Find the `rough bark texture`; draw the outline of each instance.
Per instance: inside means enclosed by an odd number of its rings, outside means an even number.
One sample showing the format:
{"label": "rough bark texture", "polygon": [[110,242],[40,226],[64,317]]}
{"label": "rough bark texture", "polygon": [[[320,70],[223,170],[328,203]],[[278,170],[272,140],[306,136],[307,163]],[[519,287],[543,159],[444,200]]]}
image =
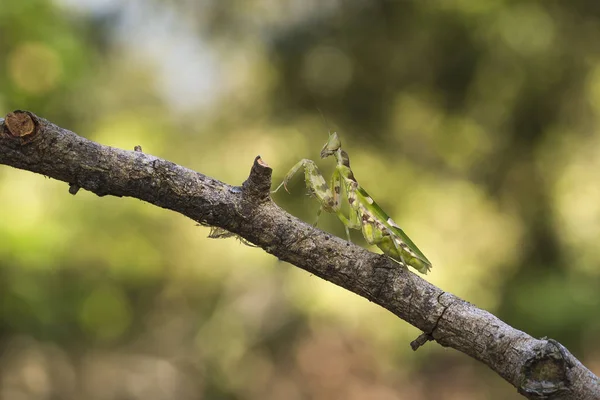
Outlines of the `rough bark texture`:
{"label": "rough bark texture", "polygon": [[130,151],[104,146],[81,137],[29,112],[16,110],[0,120],[0,163],[42,174],[69,183],[69,193],[74,194],[81,188],[103,196],[108,195],[134,197],[180,213],[204,225],[220,227],[238,235],[279,258],[380,305],[425,332],[411,344],[415,350],[429,340],[434,340],[443,346],[451,347],[480,361],[494,370],[526,397],[532,399],[600,399],[600,381],[560,344],[550,339],[536,339],[508,325],[491,314],[436,287],[384,256],[373,253],[313,227],[287,213],[272,202],[270,195],[272,170],[258,156],[254,161],[248,178],[241,187],[229,185],[173,163],[141,152],[140,148]]}

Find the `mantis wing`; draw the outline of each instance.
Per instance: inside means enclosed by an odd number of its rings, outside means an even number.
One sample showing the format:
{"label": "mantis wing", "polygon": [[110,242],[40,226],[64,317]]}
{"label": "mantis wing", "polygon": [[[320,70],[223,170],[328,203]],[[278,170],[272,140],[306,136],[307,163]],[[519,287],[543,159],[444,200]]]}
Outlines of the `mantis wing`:
{"label": "mantis wing", "polygon": [[[397,250],[402,250],[395,253],[407,253],[405,256],[398,254],[402,261],[407,258],[406,262],[421,272],[426,273],[431,267],[431,263],[408,236],[404,232],[381,208],[362,187],[358,186],[356,190],[358,200],[360,204],[369,214],[377,222],[387,229],[394,242],[400,243],[392,243]],[[396,259],[395,254],[389,254],[388,252],[394,253],[388,244],[384,247],[380,246],[385,253]]]}

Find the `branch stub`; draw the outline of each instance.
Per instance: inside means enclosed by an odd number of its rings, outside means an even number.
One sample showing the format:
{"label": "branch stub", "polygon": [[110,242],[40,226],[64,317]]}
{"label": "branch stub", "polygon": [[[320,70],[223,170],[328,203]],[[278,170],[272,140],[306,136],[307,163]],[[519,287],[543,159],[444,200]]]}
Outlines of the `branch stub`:
{"label": "branch stub", "polygon": [[36,126],[34,121],[32,117],[28,112],[24,111],[17,110],[7,114],[5,120],[5,124],[7,128],[9,133],[14,137],[22,137],[32,135],[35,131]]}

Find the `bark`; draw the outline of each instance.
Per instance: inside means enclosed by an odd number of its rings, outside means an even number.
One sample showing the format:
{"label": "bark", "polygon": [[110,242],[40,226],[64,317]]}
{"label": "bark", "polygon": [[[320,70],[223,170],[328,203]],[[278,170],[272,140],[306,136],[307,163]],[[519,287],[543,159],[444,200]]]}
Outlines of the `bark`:
{"label": "bark", "polygon": [[375,254],[311,226],[284,211],[270,199],[271,169],[259,156],[254,161],[248,179],[240,186],[232,186],[170,162],[144,153],[137,146],[134,152],[101,145],[83,138],[27,111],[16,111],[0,121],[0,163],[45,175],[68,183],[70,194],[84,189],[100,195],[129,196],[178,212],[202,224],[225,229],[279,258],[380,305],[424,332],[411,345],[415,350],[429,340],[465,353],[490,367],[529,399],[600,399],[600,380],[561,345],[552,339],[536,339],[510,326],[491,314],[429,283],[383,255]]}

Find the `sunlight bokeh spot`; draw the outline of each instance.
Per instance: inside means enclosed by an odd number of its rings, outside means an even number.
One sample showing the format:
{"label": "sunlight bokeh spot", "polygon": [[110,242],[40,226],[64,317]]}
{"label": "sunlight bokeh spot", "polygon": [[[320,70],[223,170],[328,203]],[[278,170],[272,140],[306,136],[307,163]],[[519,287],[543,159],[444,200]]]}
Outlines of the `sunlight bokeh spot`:
{"label": "sunlight bokeh spot", "polygon": [[501,16],[498,22],[499,33],[504,40],[506,44],[516,51],[524,55],[531,55],[537,53],[543,53],[550,49],[555,35],[555,28],[553,19],[544,9],[536,5],[532,4],[530,5],[520,5],[506,11]]}
{"label": "sunlight bokeh spot", "polygon": [[569,148],[556,155],[562,160],[559,172],[553,188],[557,218],[557,222],[560,226],[559,236],[568,246],[569,251],[574,262],[569,264],[569,270],[578,271],[600,276],[600,270],[596,267],[600,259],[600,248],[596,245],[600,232],[599,220],[600,222],[600,189],[597,184],[596,173],[600,168],[600,162],[596,156],[600,150],[600,139],[594,136],[576,144],[572,143]]}
{"label": "sunlight bokeh spot", "polygon": [[13,81],[18,87],[27,92],[34,94],[42,94],[56,87],[60,81],[63,67],[60,57],[54,49],[42,43],[34,42],[29,42],[18,45],[8,56],[8,67],[10,76]]}

